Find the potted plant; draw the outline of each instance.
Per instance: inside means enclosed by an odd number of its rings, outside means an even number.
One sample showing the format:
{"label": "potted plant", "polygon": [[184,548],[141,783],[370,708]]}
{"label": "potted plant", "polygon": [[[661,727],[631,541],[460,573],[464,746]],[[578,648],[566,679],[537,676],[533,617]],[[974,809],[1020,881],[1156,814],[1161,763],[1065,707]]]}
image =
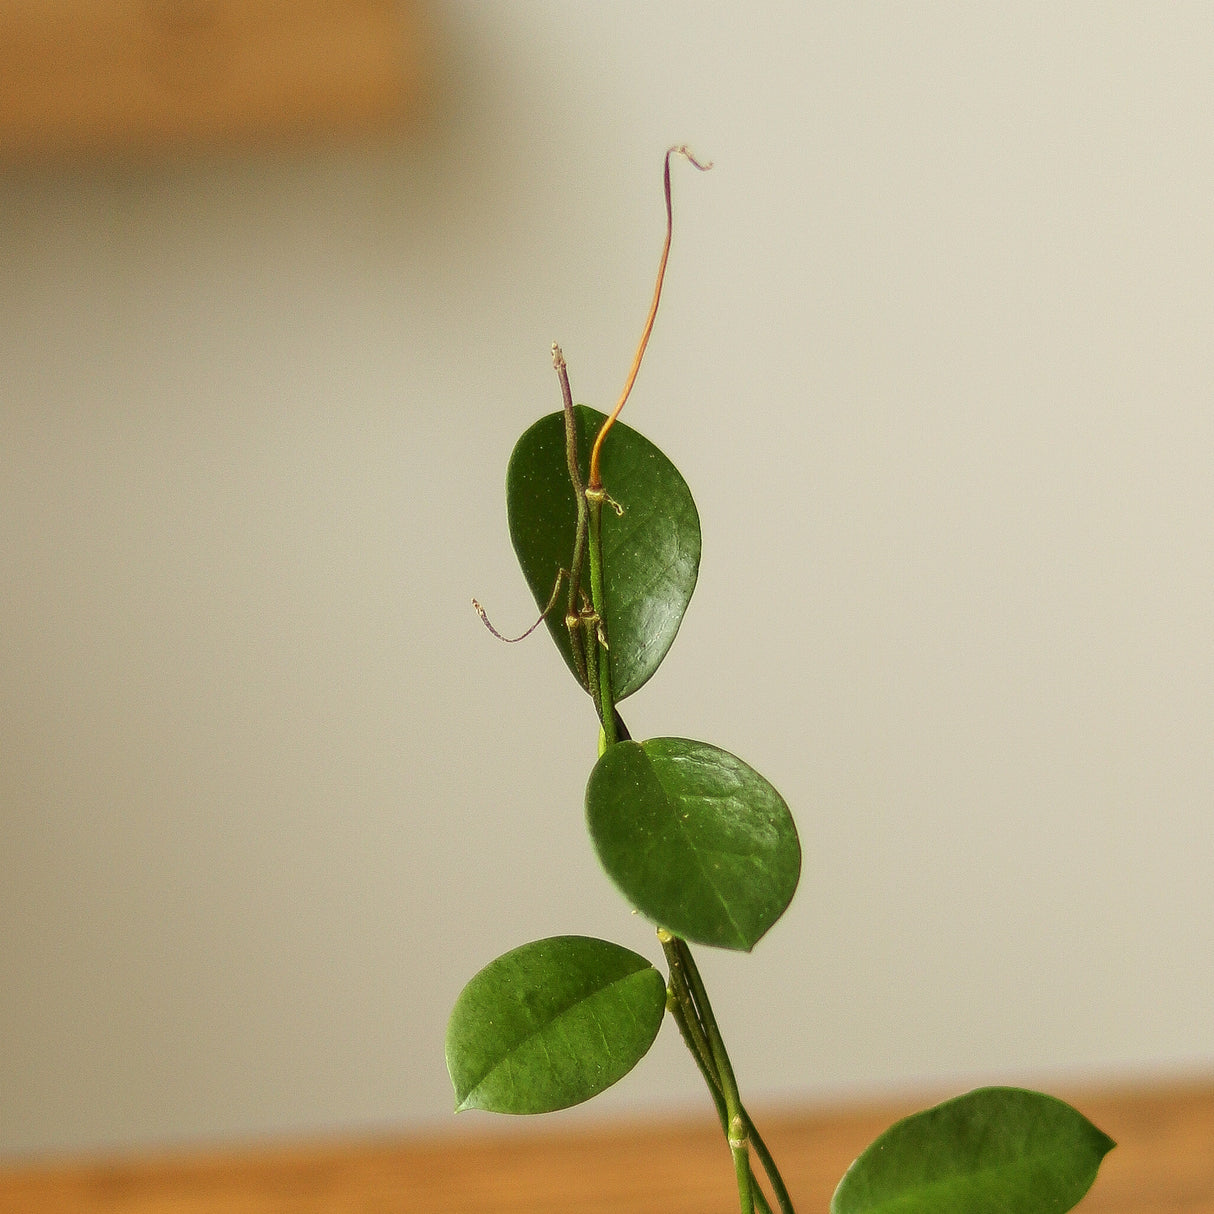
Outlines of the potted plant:
{"label": "potted plant", "polygon": [[[564,404],[523,433],[509,461],[506,486],[510,537],[544,625],[593,706],[599,732],[598,758],[589,775],[584,803],[588,830],[602,867],[630,905],[656,925],[667,974],[630,949],[598,938],[559,936],[527,943],[490,962],[462,989],[449,1023],[445,1053],[459,1108],[532,1115],[587,1101],[626,1074],[647,1053],[665,1016],[671,1016],[704,1080],[729,1147],[742,1214],[794,1211],[773,1155],[743,1103],[724,1039],[691,949],[694,944],[749,952],[787,909],[798,883],[802,853],[791,812],[776,788],[743,760],[713,744],[680,737],[633,739],[618,708],[652,676],[674,640],[696,584],[701,549],[698,513],[684,478],[662,451],[618,419],[636,378],[655,319],[671,242],[671,157],[677,153],[701,169],[685,147],[666,152],[664,175],[667,228],[652,304],[624,389],[609,416],[575,403],[561,350],[552,353]],[[1072,1107],[1048,1095],[1018,1088],[981,1088],[900,1121],[875,1140],[848,1169],[834,1195],[831,1214],[955,1214],[1061,1212],[1083,1197],[1113,1142]]]}

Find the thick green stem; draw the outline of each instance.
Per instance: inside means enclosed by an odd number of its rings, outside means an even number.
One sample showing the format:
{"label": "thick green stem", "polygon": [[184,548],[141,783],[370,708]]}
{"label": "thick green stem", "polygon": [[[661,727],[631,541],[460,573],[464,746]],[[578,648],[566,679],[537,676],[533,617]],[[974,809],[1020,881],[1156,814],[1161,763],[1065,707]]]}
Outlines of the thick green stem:
{"label": "thick green stem", "polygon": [[597,634],[594,642],[599,650],[597,663],[598,683],[597,705],[606,743],[610,746],[619,740],[610,678],[609,641],[606,630],[606,613],[602,543],[602,511],[606,496],[605,490],[589,488],[583,494],[588,507],[589,537],[588,554],[589,558],[592,602],[598,619]]}

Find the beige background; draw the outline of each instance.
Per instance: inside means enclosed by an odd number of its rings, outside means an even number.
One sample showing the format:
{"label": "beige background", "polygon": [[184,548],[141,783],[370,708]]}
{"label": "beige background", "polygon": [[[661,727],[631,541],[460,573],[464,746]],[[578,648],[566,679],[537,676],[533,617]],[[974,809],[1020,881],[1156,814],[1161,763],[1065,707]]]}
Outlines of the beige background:
{"label": "beige background", "polygon": [[[506,648],[488,638],[467,603],[475,592],[507,629],[532,615],[504,530],[501,477],[516,434],[559,403],[547,346],[562,341],[580,400],[614,400],[643,318],[661,238],[660,155],[683,139],[718,165],[708,176],[676,171],[676,241],[664,309],[628,415],[679,463],[697,496],[706,533],[702,579],[677,647],[627,713],[634,732],[703,736],[748,758],[786,792],[804,835],[804,883],[791,911],[750,958],[704,956],[745,1089],[757,1100],[1208,1067],[1214,1058],[1214,431],[1210,355],[1214,302],[1214,22],[1207,5],[552,5],[438,4],[441,89],[429,127],[395,146],[8,172],[0,199],[0,1154],[364,1128],[450,1126],[441,1039],[450,1002],[474,969],[514,943],[563,930],[603,934],[658,956],[649,934],[599,876],[581,825],[581,791],[596,739],[589,711],[546,642]],[[599,1111],[702,1105],[694,1071],[669,1033]]]}

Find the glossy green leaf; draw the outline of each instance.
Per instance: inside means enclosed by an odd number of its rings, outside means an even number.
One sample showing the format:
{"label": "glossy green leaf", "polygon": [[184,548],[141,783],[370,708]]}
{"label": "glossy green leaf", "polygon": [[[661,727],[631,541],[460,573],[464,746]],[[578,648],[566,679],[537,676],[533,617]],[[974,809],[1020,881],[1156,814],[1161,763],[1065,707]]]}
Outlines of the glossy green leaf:
{"label": "glossy green leaf", "polygon": [[800,849],[796,829],[785,802],[770,783],[735,756],[705,743],[676,738],[660,738],[641,742],[625,741],[608,747],[591,773],[586,796],[588,826],[604,869],[634,907],[653,922],[690,941],[748,952],[788,907],[800,875]]}
{"label": "glossy green leaf", "polygon": [[450,1016],[446,1040],[446,1060],[456,1095],[457,1111],[474,1108],[503,1113],[527,1114],[553,1111],[588,1100],[623,1077],[649,1051],[665,1012],[664,977],[643,957],[611,942],[579,936],[561,936],[529,943],[504,954],[479,972],[463,989]]}
{"label": "glossy green leaf", "polygon": [[[679,472],[657,447],[623,423],[615,423],[602,449],[602,483],[621,513],[609,504],[602,510],[606,608],[605,617],[613,693],[618,702],[649,680],[674,640],[697,580],[701,543],[698,515],[688,487]],[[507,505],[511,539],[527,582],[541,610],[549,603],[559,570],[571,567],[576,531],[577,502],[568,475],[563,412],[544,417],[519,438],[507,472]],[[575,416],[583,484],[590,449],[605,416],[583,405],[575,407]],[[570,670],[576,671],[565,622],[566,591],[564,587],[557,605],[545,621]],[[589,600],[589,563],[584,566],[582,588]]]}
{"label": "glossy green leaf", "polygon": [[1013,1088],[984,1088],[901,1120],[874,1141],[849,1168],[833,1197],[830,1214],[1060,1214],[1078,1203],[1094,1181],[1101,1159],[1116,1144],[1065,1102],[1036,1092]]}

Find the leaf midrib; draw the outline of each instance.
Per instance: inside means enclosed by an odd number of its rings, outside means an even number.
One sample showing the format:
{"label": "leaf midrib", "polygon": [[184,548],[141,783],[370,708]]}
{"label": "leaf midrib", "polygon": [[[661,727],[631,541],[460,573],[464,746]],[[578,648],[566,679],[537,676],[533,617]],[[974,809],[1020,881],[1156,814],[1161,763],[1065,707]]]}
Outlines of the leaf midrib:
{"label": "leaf midrib", "polygon": [[[527,1045],[544,1034],[552,1025],[564,1019],[573,1011],[584,1004],[589,1003],[640,974],[644,974],[655,967],[646,965],[616,979],[573,1001],[561,1008],[559,1012],[515,1043],[504,1053],[475,1081],[457,1107],[457,1112],[470,1107],[468,1102],[487,1082],[498,1071]],[[597,1015],[594,1020],[599,1023]]]}

